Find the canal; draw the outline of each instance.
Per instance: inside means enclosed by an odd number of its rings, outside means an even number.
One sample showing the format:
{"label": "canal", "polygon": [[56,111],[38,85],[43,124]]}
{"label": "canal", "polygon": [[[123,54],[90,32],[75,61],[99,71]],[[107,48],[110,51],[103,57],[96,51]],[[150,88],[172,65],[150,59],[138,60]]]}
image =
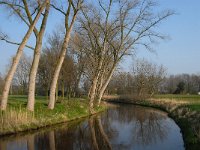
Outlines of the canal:
{"label": "canal", "polygon": [[167,114],[159,110],[140,106],[128,105],[112,105],[109,109],[104,112],[89,118],[79,119],[68,123],[62,124],[47,128],[29,132],[6,136],[0,138],[0,150],[99,150],[107,150],[111,149],[118,150],[184,150],[184,144],[180,130],[180,129],[172,119],[167,116]]}

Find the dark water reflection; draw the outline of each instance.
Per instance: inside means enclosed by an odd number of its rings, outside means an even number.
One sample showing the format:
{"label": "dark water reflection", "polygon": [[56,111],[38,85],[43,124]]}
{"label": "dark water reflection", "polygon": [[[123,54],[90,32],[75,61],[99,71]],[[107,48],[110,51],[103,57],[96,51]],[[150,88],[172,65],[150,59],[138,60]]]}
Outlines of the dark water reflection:
{"label": "dark water reflection", "polygon": [[182,137],[179,127],[176,125],[172,119],[168,118],[166,114],[160,111],[153,109],[143,107],[127,105],[123,105],[121,106],[112,108],[108,110],[104,113],[94,116],[90,117],[89,119],[81,120],[67,124],[60,125],[56,127],[38,131],[33,133],[26,133],[26,134],[0,138],[0,150],[99,150],[108,150],[112,149],[121,150],[182,150],[184,149]]}

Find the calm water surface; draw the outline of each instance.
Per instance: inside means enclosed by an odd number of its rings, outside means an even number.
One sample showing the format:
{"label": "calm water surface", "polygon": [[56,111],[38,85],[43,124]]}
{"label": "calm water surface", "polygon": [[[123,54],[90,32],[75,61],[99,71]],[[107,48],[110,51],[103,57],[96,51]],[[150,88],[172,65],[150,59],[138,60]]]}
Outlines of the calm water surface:
{"label": "calm water surface", "polygon": [[37,131],[30,133],[25,133],[18,135],[3,137],[0,138],[0,150],[99,150],[107,150],[111,149],[118,150],[184,150],[184,145],[181,133],[179,128],[172,119],[171,119],[164,113],[158,110],[144,107],[128,105],[124,105],[118,106],[117,104],[115,107],[111,108],[105,112],[87,119],[83,119],[49,128]]}

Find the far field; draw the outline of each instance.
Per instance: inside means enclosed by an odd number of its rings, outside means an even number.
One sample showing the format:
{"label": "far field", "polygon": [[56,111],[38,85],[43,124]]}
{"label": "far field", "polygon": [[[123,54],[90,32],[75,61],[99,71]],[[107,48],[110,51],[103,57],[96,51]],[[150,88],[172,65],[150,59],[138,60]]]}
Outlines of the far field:
{"label": "far field", "polygon": [[156,95],[151,99],[154,100],[159,100],[175,103],[182,103],[186,105],[191,109],[196,111],[200,111],[200,95],[185,95],[169,94],[164,94],[160,95]]}

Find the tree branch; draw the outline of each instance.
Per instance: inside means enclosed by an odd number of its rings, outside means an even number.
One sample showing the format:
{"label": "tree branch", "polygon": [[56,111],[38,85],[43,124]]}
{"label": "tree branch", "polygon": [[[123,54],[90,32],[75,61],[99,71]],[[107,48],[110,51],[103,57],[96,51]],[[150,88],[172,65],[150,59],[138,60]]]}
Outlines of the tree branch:
{"label": "tree branch", "polygon": [[[14,45],[18,45],[18,46],[22,44],[20,43],[15,42],[5,39],[4,37],[0,37],[0,40],[5,41],[7,43]],[[28,45],[26,45],[26,47],[32,50],[34,50],[34,48]]]}
{"label": "tree branch", "polygon": [[51,7],[58,11],[65,16],[66,16],[66,13],[65,12],[54,5],[52,4],[50,4]]}

